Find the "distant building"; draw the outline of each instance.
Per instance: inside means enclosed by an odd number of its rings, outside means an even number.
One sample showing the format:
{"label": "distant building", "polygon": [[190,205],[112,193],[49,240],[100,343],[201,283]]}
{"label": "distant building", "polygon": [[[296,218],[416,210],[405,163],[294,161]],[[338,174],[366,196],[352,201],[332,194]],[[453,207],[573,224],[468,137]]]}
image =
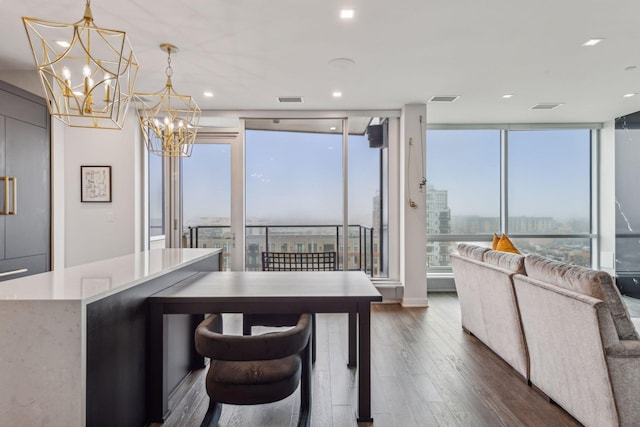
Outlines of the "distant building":
{"label": "distant building", "polygon": [[429,268],[450,265],[449,254],[449,242],[443,242],[433,241],[428,237],[434,235],[451,234],[451,212],[448,203],[448,190],[436,190],[432,185],[428,185],[426,197],[427,201],[426,211],[427,255],[427,265]]}

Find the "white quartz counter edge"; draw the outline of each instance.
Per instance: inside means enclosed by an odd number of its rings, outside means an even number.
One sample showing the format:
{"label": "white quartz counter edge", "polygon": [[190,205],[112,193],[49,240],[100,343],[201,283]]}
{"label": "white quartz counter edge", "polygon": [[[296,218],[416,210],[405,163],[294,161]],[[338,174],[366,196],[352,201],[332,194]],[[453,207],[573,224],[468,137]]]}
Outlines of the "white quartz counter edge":
{"label": "white quartz counter edge", "polygon": [[80,301],[85,305],[130,288],[160,276],[198,262],[219,253],[221,249],[214,248],[210,249],[155,249],[99,261],[67,268],[63,270],[44,273],[11,280],[0,283],[0,301],[7,300],[73,300]]}

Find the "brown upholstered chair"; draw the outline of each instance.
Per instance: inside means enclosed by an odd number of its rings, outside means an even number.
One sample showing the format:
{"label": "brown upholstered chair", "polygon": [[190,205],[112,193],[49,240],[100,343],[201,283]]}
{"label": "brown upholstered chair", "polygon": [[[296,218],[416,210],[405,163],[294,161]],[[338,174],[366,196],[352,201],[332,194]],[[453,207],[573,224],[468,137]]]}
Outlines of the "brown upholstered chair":
{"label": "brown upholstered chair", "polygon": [[211,359],[206,378],[206,389],[210,400],[209,407],[201,426],[217,426],[221,414],[222,404],[247,405],[270,403],[286,398],[293,393],[300,383],[301,388],[298,427],[310,427],[311,407],[311,360],[309,347],[312,318],[311,314],[301,314],[293,328],[282,332],[276,332],[253,336],[222,335],[222,315],[213,313],[196,327],[195,336],[195,343],[198,353]]}
{"label": "brown upholstered chair", "polygon": [[[289,253],[279,252],[262,252],[262,271],[336,271],[336,252]],[[251,335],[252,326],[282,327],[295,325],[298,315],[284,314],[243,314],[243,335]],[[312,338],[312,361],[315,362],[316,358],[316,322],[315,313],[313,313]]]}

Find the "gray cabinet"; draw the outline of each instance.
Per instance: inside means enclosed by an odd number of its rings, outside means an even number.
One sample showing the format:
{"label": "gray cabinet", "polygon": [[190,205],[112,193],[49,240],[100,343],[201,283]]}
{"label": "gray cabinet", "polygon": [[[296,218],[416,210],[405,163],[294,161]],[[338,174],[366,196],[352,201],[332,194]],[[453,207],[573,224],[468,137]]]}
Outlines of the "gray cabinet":
{"label": "gray cabinet", "polygon": [[44,99],[0,81],[0,177],[7,177],[0,181],[0,211],[15,211],[15,214],[0,214],[0,281],[50,270],[50,214],[50,120]]}

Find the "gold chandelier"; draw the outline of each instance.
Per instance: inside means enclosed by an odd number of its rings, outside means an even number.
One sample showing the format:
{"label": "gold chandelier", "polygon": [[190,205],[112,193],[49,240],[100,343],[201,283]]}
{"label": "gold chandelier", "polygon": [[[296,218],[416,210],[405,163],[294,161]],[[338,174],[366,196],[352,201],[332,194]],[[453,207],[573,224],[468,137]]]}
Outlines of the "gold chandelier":
{"label": "gold chandelier", "polygon": [[178,94],[173,88],[171,79],[173,72],[171,65],[171,54],[177,52],[178,48],[168,43],[160,44],[160,49],[168,54],[168,64],[166,70],[167,81],[164,89],[155,93],[136,93],[136,107],[141,128],[144,136],[148,151],[166,157],[189,157],[196,137],[201,111],[191,96]]}
{"label": "gold chandelier", "polygon": [[113,129],[122,129],[138,72],[138,63],[125,32],[97,27],[94,23],[89,0],[87,0],[83,18],[77,22],[70,24],[25,17],[22,18],[39,75],[49,107],[50,114],[72,127],[79,127]]}

